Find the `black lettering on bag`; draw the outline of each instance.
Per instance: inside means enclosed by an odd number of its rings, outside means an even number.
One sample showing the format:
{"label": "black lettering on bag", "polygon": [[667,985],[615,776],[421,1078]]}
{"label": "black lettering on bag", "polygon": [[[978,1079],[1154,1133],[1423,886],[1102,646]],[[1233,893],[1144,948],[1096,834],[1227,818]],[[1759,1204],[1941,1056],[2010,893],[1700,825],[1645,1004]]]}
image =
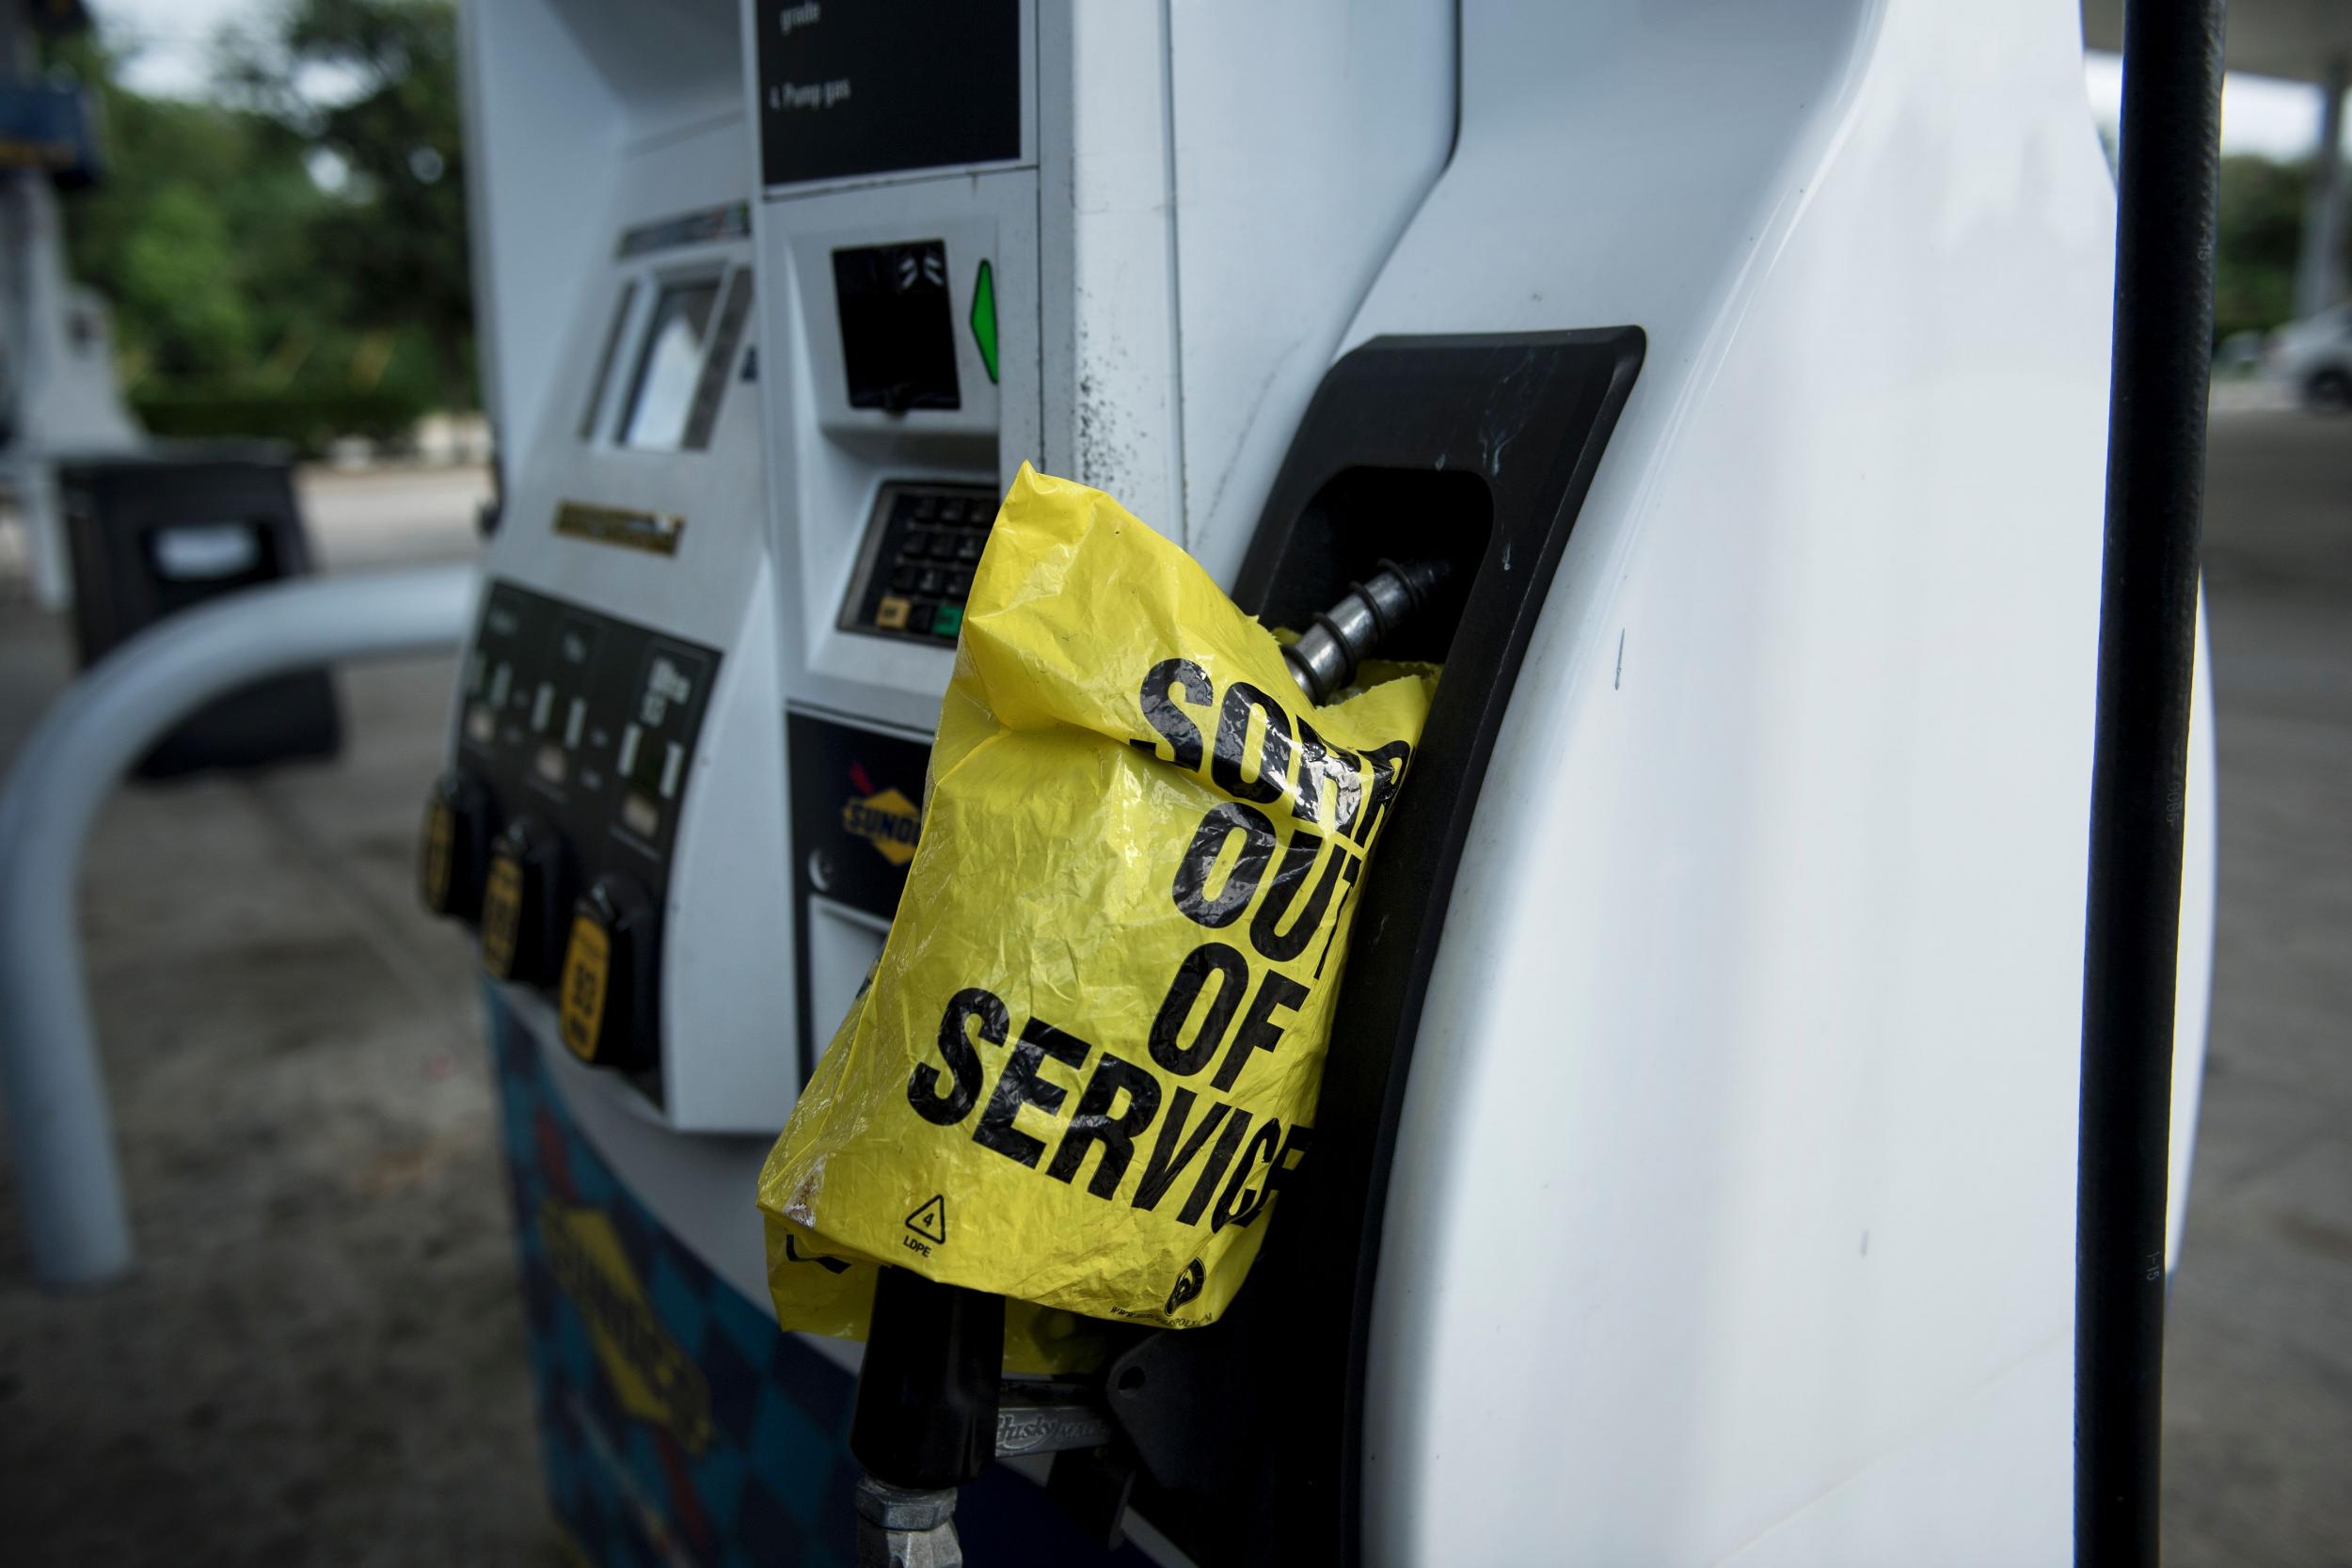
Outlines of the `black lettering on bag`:
{"label": "black lettering on bag", "polygon": [[1196,1095],[1189,1087],[1179,1087],[1171,1099],[1168,1116],[1161,1120],[1153,1147],[1148,1156],[1131,1206],[1150,1212],[1180,1175],[1188,1167],[1232,1108],[1222,1101],[1212,1103],[1187,1139],[1184,1134]]}
{"label": "black lettering on bag", "polygon": [[[1202,926],[1218,929],[1235,921],[1252,899],[1278,841],[1271,820],[1252,806],[1224,800],[1209,809],[1177,866],[1170,894],[1179,910]],[[1224,885],[1213,898],[1207,895],[1206,882],[1229,839],[1237,832],[1244,836],[1238,858]]]}
{"label": "black lettering on bag", "polygon": [[1268,1196],[1266,1186],[1243,1190],[1254,1165],[1262,1160],[1271,1164],[1277,1158],[1281,1140],[1282,1128],[1277,1119],[1269,1118],[1261,1124],[1233,1167],[1232,1176],[1212,1214],[1212,1233],[1234,1223],[1246,1225],[1254,1219]]}
{"label": "black lettering on bag", "polygon": [[1278,973],[1269,971],[1263,977],[1247,1013],[1211,1083],[1218,1090],[1230,1090],[1253,1051],[1274,1052],[1283,1034],[1285,1026],[1272,1021],[1277,1007],[1295,1011],[1309,994],[1307,988]]}
{"label": "black lettering on bag", "polygon": [[1396,795],[1404,769],[1410,753],[1410,747],[1404,740],[1395,740],[1365,752],[1363,759],[1373,772],[1362,818],[1350,835],[1359,846],[1369,846],[1386,810]]}
{"label": "black lettering on bag", "polygon": [[1344,874],[1347,884],[1330,921],[1325,947],[1319,958],[1311,978],[1320,979],[1343,920],[1345,904],[1356,889],[1363,864],[1362,858],[1348,855]]}
{"label": "black lettering on bag", "polygon": [[[1202,736],[1198,726],[1168,695],[1171,687],[1180,687],[1187,702],[1204,707],[1212,703],[1215,689],[1202,667],[1185,658],[1167,658],[1152,666],[1141,683],[1139,701],[1144,720],[1168,742],[1175,766],[1196,771],[1202,762]],[[1158,748],[1149,740],[1134,739],[1129,744],[1156,757]]]}
{"label": "black lettering on bag", "polygon": [[1041,1141],[1018,1130],[1014,1118],[1024,1104],[1032,1105],[1050,1116],[1057,1113],[1067,1094],[1065,1087],[1038,1076],[1038,1069],[1045,1055],[1073,1068],[1082,1066],[1093,1048],[1090,1043],[1032,1017],[1025,1024],[974,1132],[974,1141],[1033,1169],[1044,1147]]}
{"label": "black lettering on bag", "polygon": [[1319,835],[1302,827],[1295,830],[1275,876],[1251,922],[1250,939],[1257,951],[1270,960],[1285,963],[1302,954],[1330,904],[1332,892],[1343,873],[1342,864],[1354,859],[1345,848],[1336,846],[1307,902],[1286,933],[1277,928],[1311,870],[1325,843]]}
{"label": "black lettering on bag", "polygon": [[1303,1161],[1313,1141],[1313,1128],[1294,1124],[1287,1132],[1280,1150],[1274,1158],[1265,1175],[1262,1199],[1238,1222],[1246,1226],[1253,1222],[1266,1208]]}
{"label": "black lettering on bag", "polygon": [[[1158,1066],[1178,1076],[1191,1076],[1207,1063],[1223,1041],[1249,984],[1247,961],[1234,948],[1215,941],[1197,947],[1182,961],[1152,1023],[1149,1037],[1150,1053]],[[1216,987],[1190,1047],[1180,1045],[1180,1037],[1211,974],[1216,975]]]}
{"label": "black lettering on bag", "polygon": [[[1087,1190],[1097,1198],[1112,1197],[1133,1156],[1135,1139],[1147,1129],[1158,1108],[1161,1086],[1151,1071],[1105,1053],[1086,1086],[1046,1174],[1066,1183],[1075,1177],[1089,1148],[1099,1144],[1104,1153]],[[1126,1108],[1114,1117],[1110,1110],[1120,1095],[1127,1096]]]}
{"label": "black lettering on bag", "polygon": [[[977,1019],[980,1038],[993,1045],[1002,1045],[1008,1037],[1010,1021],[1005,1004],[994,994],[978,987],[957,991],[944,1010],[937,1037],[938,1049],[949,1070],[946,1075],[927,1062],[914,1065],[906,1089],[910,1104],[918,1115],[934,1125],[950,1126],[961,1122],[968,1115],[978,1098],[983,1066],[968,1036],[967,1022]],[[943,1079],[952,1074],[953,1088],[944,1093],[940,1090]]]}
{"label": "black lettering on bag", "polygon": [[1216,1191],[1216,1186],[1251,1124],[1253,1113],[1241,1107],[1232,1107],[1224,1130],[1177,1217],[1180,1223],[1190,1226],[1197,1223]]}
{"label": "black lettering on bag", "polygon": [[1362,803],[1361,760],[1355,753],[1324,741],[1303,717],[1298,721],[1298,776],[1296,795],[1296,815],[1301,821],[1321,824],[1324,785],[1328,783],[1335,803],[1333,830],[1343,833],[1353,827]]}
{"label": "black lettering on bag", "polygon": [[[1275,700],[1248,682],[1235,682],[1229,688],[1219,713],[1211,773],[1214,784],[1236,799],[1267,803],[1279,798],[1290,774],[1292,745],[1288,716]],[[1242,764],[1252,708],[1263,714],[1264,725],[1255,778],[1247,784],[1242,780]]]}

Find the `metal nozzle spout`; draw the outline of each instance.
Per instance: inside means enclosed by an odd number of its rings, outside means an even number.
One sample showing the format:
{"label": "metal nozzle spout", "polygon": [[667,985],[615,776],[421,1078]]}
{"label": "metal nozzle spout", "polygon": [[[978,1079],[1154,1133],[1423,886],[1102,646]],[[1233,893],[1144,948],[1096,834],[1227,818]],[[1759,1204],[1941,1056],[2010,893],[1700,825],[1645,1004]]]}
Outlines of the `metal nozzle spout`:
{"label": "metal nozzle spout", "polygon": [[1403,562],[1382,560],[1379,570],[1367,581],[1355,583],[1329,610],[1319,613],[1295,641],[1284,648],[1284,657],[1297,684],[1312,703],[1321,705],[1350,683],[1363,659],[1378,648],[1382,641],[1426,609],[1448,575],[1448,563],[1438,559]]}

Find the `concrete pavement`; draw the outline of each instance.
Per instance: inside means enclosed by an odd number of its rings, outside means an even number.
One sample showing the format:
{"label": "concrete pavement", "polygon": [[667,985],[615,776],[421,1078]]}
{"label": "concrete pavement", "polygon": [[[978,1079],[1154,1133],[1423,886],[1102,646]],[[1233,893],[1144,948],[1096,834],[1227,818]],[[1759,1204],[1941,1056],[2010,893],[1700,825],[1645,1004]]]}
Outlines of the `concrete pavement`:
{"label": "concrete pavement", "polygon": [[[119,792],[100,826],[83,890],[92,975],[143,1261],[133,1281],[87,1297],[45,1297],[27,1287],[12,1194],[0,1175],[0,1529],[8,1561],[503,1563],[558,1560],[540,1488],[489,1084],[466,945],[415,908],[408,877],[419,801],[441,749],[451,665],[437,658],[346,673],[350,748],[335,764]],[[2222,413],[2214,422],[2207,543],[2220,752],[2220,902],[2210,1068],[2170,1339],[2166,1467],[2167,1558],[2176,1568],[2352,1563],[2352,420],[2274,412]],[[469,554],[479,474],[307,476],[304,496],[328,569]],[[0,759],[69,673],[64,628],[0,591]]]}
{"label": "concrete pavement", "polygon": [[[561,1560],[543,1503],[507,1202],[469,947],[416,905],[410,866],[422,792],[438,763],[455,664],[451,656],[350,670],[338,678],[348,740],[336,762],[118,790],[95,832],[82,887],[86,951],[140,1256],[130,1281],[82,1296],[46,1296],[29,1287],[13,1193],[0,1189],[0,1558],[12,1562],[503,1564]],[[304,476],[316,551],[328,569],[471,554],[480,473],[461,472]],[[10,752],[71,667],[66,628],[19,600],[0,616],[0,748]]]}
{"label": "concrete pavement", "polygon": [[2352,1563],[2352,419],[2292,413],[2217,417],[2211,431],[2205,540],[2219,768],[2219,898],[2210,1050],[2186,1229],[2169,1322],[2165,1481],[2168,1563],[2235,1568]]}

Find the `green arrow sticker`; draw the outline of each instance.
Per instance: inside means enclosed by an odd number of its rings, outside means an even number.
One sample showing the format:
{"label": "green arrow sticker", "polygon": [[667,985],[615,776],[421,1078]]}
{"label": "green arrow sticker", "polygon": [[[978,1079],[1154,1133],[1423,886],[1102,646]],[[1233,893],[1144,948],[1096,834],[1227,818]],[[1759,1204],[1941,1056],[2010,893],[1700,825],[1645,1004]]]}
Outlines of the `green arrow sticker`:
{"label": "green arrow sticker", "polygon": [[993,386],[999,380],[999,358],[997,319],[991,261],[983,260],[979,262],[975,281],[969,323],[989,379]]}

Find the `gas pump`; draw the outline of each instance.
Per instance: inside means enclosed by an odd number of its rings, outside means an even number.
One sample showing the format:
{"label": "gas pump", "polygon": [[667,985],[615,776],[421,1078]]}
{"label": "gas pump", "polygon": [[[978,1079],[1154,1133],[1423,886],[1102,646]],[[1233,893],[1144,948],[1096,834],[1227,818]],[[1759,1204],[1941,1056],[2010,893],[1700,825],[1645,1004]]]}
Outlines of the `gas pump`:
{"label": "gas pump", "polygon": [[[1080,1385],[1000,1390],[984,1355],[960,1363],[956,1524],[974,1560],[1279,1562],[2058,1560],[2068,1546],[2074,1101],[2114,196],[2082,100],[2076,12],[2051,0],[1605,0],[1599,4],[850,4],[510,0],[463,13],[477,274],[505,499],[420,859],[423,894],[481,942],[554,1511],[593,1561],[848,1560],[857,1519],[910,1538],[937,1527],[929,1503],[858,1491],[856,1348],[775,1329],[753,1190],[761,1159],[882,943],[920,832],[927,747],[997,499],[1023,461],[1115,493],[1271,626],[1304,626],[1401,562],[1428,603],[1386,652],[1444,666],[1414,771],[1365,886],[1307,1174],[1285,1191],[1251,1283],[1215,1326],[1129,1337]],[[2192,748],[2176,1097],[2193,1106],[2211,908],[2210,746]],[[972,1328],[918,1299],[877,1311],[876,1356]],[[953,1391],[890,1359],[909,1401],[936,1415]]]}

